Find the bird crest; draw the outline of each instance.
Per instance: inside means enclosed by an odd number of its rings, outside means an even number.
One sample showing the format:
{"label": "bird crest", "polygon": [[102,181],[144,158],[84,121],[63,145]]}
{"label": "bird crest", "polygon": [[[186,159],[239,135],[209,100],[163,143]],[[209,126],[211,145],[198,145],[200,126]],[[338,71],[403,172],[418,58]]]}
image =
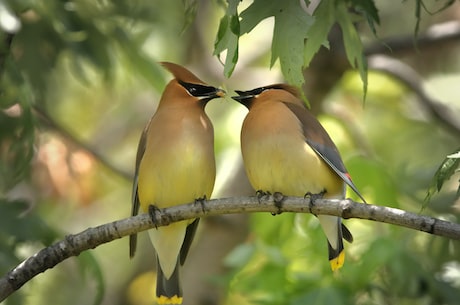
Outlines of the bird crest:
{"label": "bird crest", "polygon": [[187,83],[198,84],[206,84],[191,72],[185,68],[179,65],[169,62],[160,62],[160,64],[172,74],[179,81]]}

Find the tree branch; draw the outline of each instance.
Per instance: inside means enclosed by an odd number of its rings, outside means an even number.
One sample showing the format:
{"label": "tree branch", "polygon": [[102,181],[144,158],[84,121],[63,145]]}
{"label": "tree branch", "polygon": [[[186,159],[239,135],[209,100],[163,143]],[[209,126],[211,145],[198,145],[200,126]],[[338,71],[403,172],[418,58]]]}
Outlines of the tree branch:
{"label": "tree branch", "polygon": [[202,204],[190,203],[159,210],[155,213],[153,222],[149,214],[143,214],[110,223],[87,229],[80,233],[66,236],[63,240],[43,249],[27,259],[0,279],[0,302],[35,276],[53,267],[64,260],[72,256],[77,256],[83,251],[94,248],[104,243],[155,227],[165,226],[173,222],[200,217],[227,214],[261,212],[269,212],[273,214],[278,214],[284,212],[309,213],[317,215],[322,214],[339,216],[345,218],[358,218],[397,225],[453,239],[460,240],[460,225],[458,224],[393,208],[368,204],[361,204],[348,199],[344,200],[332,200],[318,199],[312,205],[309,198],[285,197],[281,206],[275,204],[272,197],[267,196],[260,199],[253,197],[240,197],[210,200]]}

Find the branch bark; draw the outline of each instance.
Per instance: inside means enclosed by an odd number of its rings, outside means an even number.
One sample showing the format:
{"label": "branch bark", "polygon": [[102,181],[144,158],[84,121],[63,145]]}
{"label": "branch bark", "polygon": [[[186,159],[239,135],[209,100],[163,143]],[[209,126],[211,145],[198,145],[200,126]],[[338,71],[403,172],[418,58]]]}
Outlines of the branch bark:
{"label": "branch bark", "polygon": [[93,228],[89,228],[78,234],[66,236],[63,240],[41,250],[27,259],[0,279],[0,302],[4,300],[23,285],[37,275],[55,266],[64,260],[72,256],[77,256],[83,251],[94,248],[104,243],[159,226],[165,226],[173,222],[200,217],[226,214],[264,212],[269,212],[275,215],[284,212],[309,213],[317,215],[322,214],[339,216],[343,218],[359,218],[401,226],[452,239],[460,240],[460,224],[454,223],[393,208],[368,204],[357,203],[349,199],[342,200],[318,199],[312,204],[309,198],[285,197],[281,206],[275,203],[272,196],[267,196],[260,199],[256,197],[239,197],[210,200],[202,204],[191,203],[158,210],[152,218],[147,213],[101,225]]}

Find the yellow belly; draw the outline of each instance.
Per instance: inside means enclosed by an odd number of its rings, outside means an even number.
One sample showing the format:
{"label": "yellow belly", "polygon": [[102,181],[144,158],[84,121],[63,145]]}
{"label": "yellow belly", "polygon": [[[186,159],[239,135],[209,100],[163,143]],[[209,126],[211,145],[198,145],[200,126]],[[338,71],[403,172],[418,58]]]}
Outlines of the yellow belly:
{"label": "yellow belly", "polygon": [[196,129],[195,132],[202,132],[203,136],[197,137],[189,133],[187,127],[182,127],[180,131],[176,132],[174,138],[169,137],[163,134],[157,134],[148,139],[146,150],[139,166],[138,179],[138,192],[140,204],[145,213],[150,205],[154,205],[159,208],[163,208],[180,204],[188,203],[204,196],[210,198],[214,184],[215,178],[215,167],[214,152],[212,134],[207,132]]}
{"label": "yellow belly", "polygon": [[[243,157],[248,177],[254,189],[272,192],[280,192],[285,195],[296,196],[304,196],[308,191],[314,194],[326,191],[325,197],[337,197],[343,193],[343,182],[338,176],[305,141],[301,126],[296,117],[285,107],[272,107],[273,111],[263,110],[253,115],[249,114],[243,125],[241,144]],[[284,124],[278,119],[282,116],[288,119],[289,124]],[[261,121],[270,122],[270,124],[260,124]]]}
{"label": "yellow belly", "polygon": [[342,192],[343,185],[340,179],[309,146],[306,142],[300,145],[281,138],[277,140],[277,145],[267,139],[252,143],[247,145],[243,151],[243,155],[248,177],[253,187],[257,190],[273,192],[280,192],[285,195],[296,196],[302,196],[309,192],[314,193],[319,193],[325,190],[329,195],[337,194]]}

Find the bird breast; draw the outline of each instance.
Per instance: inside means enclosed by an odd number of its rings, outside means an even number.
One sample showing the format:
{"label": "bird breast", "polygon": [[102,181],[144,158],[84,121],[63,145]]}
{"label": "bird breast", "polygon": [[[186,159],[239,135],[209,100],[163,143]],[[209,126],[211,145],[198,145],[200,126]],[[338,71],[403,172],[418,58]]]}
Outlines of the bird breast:
{"label": "bird breast", "polygon": [[329,192],[341,192],[341,184],[338,177],[311,148],[306,142],[301,123],[293,113],[280,102],[279,106],[259,108],[257,112],[249,113],[243,124],[241,143],[243,157],[248,177],[253,187],[257,190],[273,192],[280,192],[285,195],[296,196],[304,196],[307,192],[319,193],[325,190]]}
{"label": "bird breast", "polygon": [[153,119],[150,126],[156,132],[150,132],[147,139],[146,148],[139,171],[139,197],[142,207],[153,204],[160,208],[191,202],[206,195],[209,199],[213,188],[215,177],[215,164],[213,142],[213,132],[211,123],[203,112],[203,115],[191,116],[177,116],[164,121],[162,117]]}

